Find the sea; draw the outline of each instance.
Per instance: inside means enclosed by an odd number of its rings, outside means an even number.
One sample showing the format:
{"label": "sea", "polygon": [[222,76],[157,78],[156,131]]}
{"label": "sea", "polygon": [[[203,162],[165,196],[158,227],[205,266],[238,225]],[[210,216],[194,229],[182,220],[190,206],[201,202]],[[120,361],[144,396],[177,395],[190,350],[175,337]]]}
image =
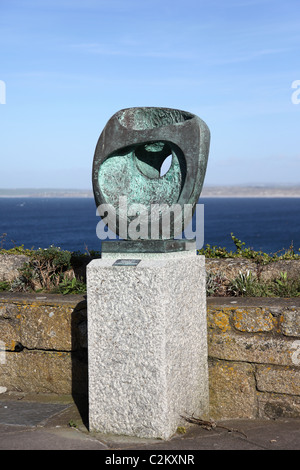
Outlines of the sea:
{"label": "sea", "polygon": [[[100,219],[96,212],[96,206],[93,198],[52,198],[16,197],[8,198],[2,197],[0,201],[0,248],[8,249],[22,244],[26,248],[47,248],[51,245],[57,246],[64,250],[86,252],[93,250],[101,251],[101,243],[96,234],[96,228]],[[268,253],[283,252],[293,246],[296,252],[300,247],[300,198],[229,198],[223,197],[200,198],[199,203],[204,205],[204,245],[219,246],[231,250],[235,249],[231,236],[231,232],[248,247]]]}

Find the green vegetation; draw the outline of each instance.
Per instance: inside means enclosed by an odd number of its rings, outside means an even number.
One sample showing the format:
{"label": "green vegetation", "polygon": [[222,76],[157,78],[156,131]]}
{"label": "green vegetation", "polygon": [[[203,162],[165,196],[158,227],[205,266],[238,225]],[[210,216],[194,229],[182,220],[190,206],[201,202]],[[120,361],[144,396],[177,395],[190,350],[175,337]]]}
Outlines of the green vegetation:
{"label": "green vegetation", "polygon": [[[46,249],[25,249],[23,245],[14,247],[10,249],[4,249],[3,246],[7,235],[3,233],[0,237],[0,254],[17,255],[26,255],[28,260],[19,271],[19,275],[13,282],[0,281],[0,291],[31,292],[48,292],[66,294],[82,294],[86,293],[85,268],[90,260],[101,256],[100,252],[86,250],[86,253],[62,250],[58,247],[51,246]],[[296,252],[293,246],[286,250],[272,254],[268,254],[246,247],[244,243],[232,234],[230,235],[235,246],[235,251],[229,251],[225,248],[207,245],[197,252],[209,258],[217,259],[232,258],[244,258],[256,263],[258,268],[254,275],[251,271],[241,272],[233,279],[228,279],[223,272],[213,273],[207,271],[207,296],[240,296],[263,297],[300,297],[300,273],[298,279],[289,279],[287,272],[281,272],[279,278],[269,281],[264,281],[259,277],[263,265],[282,260],[300,260],[300,249]]]}
{"label": "green vegetation", "polygon": [[296,297],[300,296],[300,273],[298,279],[289,279],[287,272],[281,272],[279,277],[269,281],[265,281],[254,275],[251,271],[247,270],[246,273],[240,272],[234,279],[228,280],[223,273],[216,274],[209,272],[207,274],[206,284],[207,296],[232,296],[255,297]]}
{"label": "green vegetation", "polygon": [[0,292],[3,291],[11,290],[10,289],[10,283],[9,283],[5,281],[0,281]]}
{"label": "green vegetation", "polygon": [[63,279],[63,280],[58,286],[57,292],[65,295],[70,294],[84,294],[86,291],[86,284],[82,279],[76,279],[76,277],[75,277],[71,279]]}
{"label": "green vegetation", "polygon": [[249,270],[246,274],[241,273],[234,279],[230,283],[228,287],[228,295],[254,297],[296,297],[300,296],[300,274],[298,279],[288,279],[287,272],[281,272],[280,277],[270,281],[263,281],[258,278],[255,278]]}
{"label": "green vegetation", "polygon": [[296,297],[300,296],[300,269],[298,279],[288,279],[288,272],[281,272],[279,277],[270,281],[263,281],[260,277],[260,269],[266,264],[284,260],[300,260],[300,248],[297,253],[292,245],[288,250],[282,250],[272,254],[268,254],[260,251],[256,251],[251,248],[246,247],[244,242],[240,240],[231,233],[231,237],[236,249],[233,251],[229,251],[225,248],[214,246],[206,245],[206,247],[197,252],[206,256],[206,258],[220,259],[229,258],[242,258],[250,260],[257,264],[256,276],[251,271],[247,270],[246,273],[240,272],[238,276],[231,280],[226,279],[225,273],[220,272],[216,274],[208,271],[206,286],[208,296],[237,296],[260,297]]}
{"label": "green vegetation", "polygon": [[52,245],[45,249],[25,249],[24,245],[18,246],[8,249],[4,249],[3,245],[7,234],[3,234],[0,238],[0,254],[13,255],[26,255],[28,259],[19,270],[19,276],[10,283],[6,281],[0,281],[0,291],[29,292],[46,292],[68,294],[83,294],[86,292],[85,273],[85,267],[91,259],[100,257],[100,252],[94,251],[87,251],[87,253],[75,252],[71,252]]}
{"label": "green vegetation", "polygon": [[77,423],[73,420],[71,419],[68,424],[70,426],[68,427],[74,428],[78,428],[78,427]]}
{"label": "green vegetation", "polygon": [[296,253],[292,243],[288,250],[281,250],[275,253],[269,254],[265,253],[261,251],[256,251],[251,248],[245,246],[245,242],[243,242],[236,237],[231,232],[231,237],[236,249],[235,251],[229,251],[225,248],[214,246],[210,246],[208,243],[205,248],[198,250],[198,254],[206,255],[206,258],[214,258],[218,259],[225,258],[242,258],[249,259],[259,264],[264,265],[273,262],[281,260],[293,260],[297,259],[300,260],[300,247]]}
{"label": "green vegetation", "polygon": [[57,247],[51,246],[46,249],[39,249],[29,254],[29,261],[25,263],[23,267],[19,269],[20,275],[12,284],[12,289],[15,290],[25,291],[29,290],[36,291],[52,291],[59,286],[65,277],[65,274],[70,268],[71,253],[67,251],[63,251]]}

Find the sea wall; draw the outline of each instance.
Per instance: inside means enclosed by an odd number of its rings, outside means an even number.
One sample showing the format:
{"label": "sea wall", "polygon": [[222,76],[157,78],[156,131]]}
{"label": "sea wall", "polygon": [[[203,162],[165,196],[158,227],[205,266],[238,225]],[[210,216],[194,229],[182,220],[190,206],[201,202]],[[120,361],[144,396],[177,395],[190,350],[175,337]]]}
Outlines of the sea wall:
{"label": "sea wall", "polygon": [[210,385],[210,401],[211,413],[215,419],[232,418],[257,418],[300,417],[300,298],[283,299],[265,298],[210,298],[208,302],[208,330]]}
{"label": "sea wall", "polygon": [[[253,260],[240,257],[234,258],[206,258],[205,262],[207,272],[215,274],[220,274],[229,281],[235,278],[241,273],[245,274],[250,271],[254,277],[258,277],[263,281],[267,281],[281,277],[281,273],[287,272],[289,279],[298,279],[300,271],[299,268],[300,260],[295,259],[287,260],[279,260],[275,262],[271,262],[264,265],[257,263]],[[19,270],[25,263],[29,261],[29,257],[25,255],[0,254],[0,281],[4,281],[11,282],[17,278],[20,274]],[[77,266],[71,269],[70,278],[80,276],[85,277],[86,264],[90,260],[84,260],[82,266]]]}
{"label": "sea wall", "polygon": [[15,294],[3,292],[0,295],[0,345],[5,345],[5,353],[2,352],[0,363],[0,387],[5,387],[7,390],[38,393],[77,394],[86,393],[87,387],[87,309],[85,297],[74,295]]}
{"label": "sea wall", "polygon": [[[242,298],[208,298],[207,305],[210,394],[210,416],[215,419],[236,418],[257,418],[300,417],[300,299]],[[0,390],[16,391],[30,393],[87,394],[87,350],[86,301],[85,297],[76,295],[64,296],[47,294],[18,294],[2,292],[0,298]]]}

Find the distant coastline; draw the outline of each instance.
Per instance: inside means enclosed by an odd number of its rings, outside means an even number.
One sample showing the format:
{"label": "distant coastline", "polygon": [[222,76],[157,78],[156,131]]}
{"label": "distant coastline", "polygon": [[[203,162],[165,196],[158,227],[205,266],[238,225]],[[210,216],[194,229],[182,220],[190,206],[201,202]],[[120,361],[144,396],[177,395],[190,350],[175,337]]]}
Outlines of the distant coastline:
{"label": "distant coastline", "polygon": [[3,198],[93,198],[93,192],[90,190],[64,189],[42,189],[44,188],[36,189],[29,188],[13,189],[0,189],[0,197]]}
{"label": "distant coastline", "polygon": [[294,198],[300,198],[300,186],[262,186],[258,185],[256,186],[208,186],[203,188],[201,195],[201,197],[227,197],[225,198],[236,197],[244,198],[253,197],[257,198],[270,197],[279,198],[283,197]]}
{"label": "distant coastline", "polygon": [[[204,198],[217,198],[219,197],[234,198],[238,197],[243,198],[261,198],[265,197],[274,198],[282,198],[286,197],[291,198],[300,198],[300,186],[285,185],[279,186],[256,185],[250,186],[204,186],[201,195]],[[93,190],[62,189],[40,188],[1,189],[0,187],[0,197],[3,198],[81,198],[93,198]]]}

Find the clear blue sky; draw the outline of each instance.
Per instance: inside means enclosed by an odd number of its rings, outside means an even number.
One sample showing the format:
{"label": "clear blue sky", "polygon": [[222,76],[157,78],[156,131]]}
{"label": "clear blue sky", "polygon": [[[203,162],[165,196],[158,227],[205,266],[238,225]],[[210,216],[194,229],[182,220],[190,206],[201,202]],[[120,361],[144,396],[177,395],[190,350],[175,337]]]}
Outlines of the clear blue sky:
{"label": "clear blue sky", "polygon": [[300,104],[292,104],[292,83],[300,78],[300,0],[40,0],[0,0],[0,78],[6,85],[6,104],[0,104],[0,188],[25,187],[41,187],[90,189],[93,154],[99,136],[108,119],[119,109],[135,106],[158,106],[178,108],[195,113],[207,123],[211,131],[211,148],[205,184],[300,184]]}

